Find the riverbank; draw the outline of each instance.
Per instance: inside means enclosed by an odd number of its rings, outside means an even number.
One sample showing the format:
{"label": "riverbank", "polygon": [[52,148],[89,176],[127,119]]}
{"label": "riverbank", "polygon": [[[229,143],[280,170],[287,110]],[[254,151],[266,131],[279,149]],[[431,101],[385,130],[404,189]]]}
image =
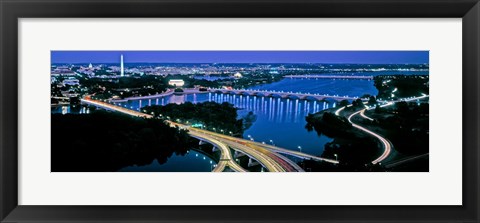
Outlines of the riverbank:
{"label": "riverbank", "polygon": [[[325,151],[322,156],[333,157],[338,158],[342,152],[345,157],[351,156],[357,151],[365,152],[364,157],[376,158],[370,162],[365,162],[365,169],[373,170],[398,171],[428,171],[428,156],[423,155],[428,153],[428,96],[421,96],[397,101],[392,101],[379,106],[378,104],[376,109],[367,109],[363,105],[350,105],[336,109],[331,109],[323,111],[307,117],[307,127],[314,129],[320,134],[327,134],[334,138],[333,143],[325,145]],[[363,145],[358,143],[365,140],[364,136],[377,139],[377,151],[372,150],[372,146]],[[347,169],[362,169],[362,165],[352,165],[347,162],[342,162],[343,165],[348,165]],[[423,110],[419,105],[426,106]],[[348,151],[354,146],[354,150]],[[396,150],[394,145],[398,145]],[[342,160],[347,159],[342,156]]]}

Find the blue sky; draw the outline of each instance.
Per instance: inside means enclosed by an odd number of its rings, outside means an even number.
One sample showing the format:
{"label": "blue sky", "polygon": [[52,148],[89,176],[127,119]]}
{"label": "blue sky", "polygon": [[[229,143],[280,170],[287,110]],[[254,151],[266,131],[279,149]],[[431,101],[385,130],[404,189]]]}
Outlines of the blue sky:
{"label": "blue sky", "polygon": [[147,63],[346,63],[369,64],[418,64],[429,63],[429,51],[51,51],[51,63],[120,63],[120,54],[124,54],[124,63],[138,63],[142,62]]}

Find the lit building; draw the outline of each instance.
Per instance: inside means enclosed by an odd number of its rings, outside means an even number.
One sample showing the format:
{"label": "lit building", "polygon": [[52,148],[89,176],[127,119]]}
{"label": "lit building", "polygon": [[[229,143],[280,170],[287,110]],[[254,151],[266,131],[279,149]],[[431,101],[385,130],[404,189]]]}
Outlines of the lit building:
{"label": "lit building", "polygon": [[121,74],[120,76],[124,76],[124,67],[123,54],[121,56],[121,61],[120,68],[121,72],[120,70]]}
{"label": "lit building", "polygon": [[90,63],[88,67],[90,68],[88,69],[92,69],[93,67],[94,66]]}
{"label": "lit building", "polygon": [[51,76],[57,77],[60,76],[76,76],[76,73],[72,71],[52,71],[51,74]]}
{"label": "lit building", "polygon": [[168,84],[172,86],[178,87],[182,87],[185,84],[183,80],[179,79],[171,79],[173,80],[169,80]]}
{"label": "lit building", "polygon": [[244,76],[240,73],[238,72],[233,75],[235,79],[236,78],[241,78]]}
{"label": "lit building", "polygon": [[63,80],[62,84],[63,82],[63,85],[67,86],[65,85],[79,85],[79,80],[74,78],[69,78],[71,79],[67,79]]}

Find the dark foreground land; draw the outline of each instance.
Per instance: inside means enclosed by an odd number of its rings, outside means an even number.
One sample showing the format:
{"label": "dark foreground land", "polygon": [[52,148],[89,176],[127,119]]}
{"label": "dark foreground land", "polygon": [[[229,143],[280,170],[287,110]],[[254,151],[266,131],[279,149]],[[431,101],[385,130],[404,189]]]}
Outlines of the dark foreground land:
{"label": "dark foreground land", "polygon": [[[166,106],[154,106],[145,108],[149,113],[154,112],[158,116],[153,119],[137,118],[118,113],[96,110],[90,114],[52,114],[52,172],[114,172],[128,166],[141,166],[151,164],[156,158],[160,164],[166,163],[173,154],[184,155],[191,149],[201,150],[205,153],[211,153],[211,145],[199,146],[199,141],[189,136],[187,131],[172,127],[165,123],[166,118],[192,124],[201,124],[205,127],[215,128],[234,134],[242,134],[244,129],[249,127],[254,120],[253,116],[249,115],[237,120],[237,109],[227,103],[220,104],[212,102],[206,102],[197,104],[187,103],[179,105],[175,104],[170,104]],[[212,152],[211,156],[216,159]],[[160,118],[159,114],[164,114]]]}
{"label": "dark foreground land", "polygon": [[71,114],[52,114],[52,172],[101,172],[105,171],[112,172],[127,166],[135,165],[140,166],[152,163],[155,158],[161,163],[165,163],[172,154],[185,154],[191,146],[190,136],[183,130],[170,127],[161,120],[136,118],[110,112],[97,111],[90,114],[75,115]]}
{"label": "dark foreground land", "polygon": [[333,114],[337,108],[319,112],[306,117],[307,124],[306,128],[310,131],[314,130],[320,135],[325,135],[334,139],[332,142],[326,144],[323,152],[320,156],[328,158],[337,158],[342,161],[339,165],[333,166],[304,160],[306,166],[314,171],[389,171],[420,172],[429,171],[429,107],[428,98],[412,102],[399,101],[390,106],[380,107],[377,100],[393,101],[398,99],[428,94],[428,76],[422,75],[375,76],[375,85],[379,92],[377,96],[364,95],[369,98],[367,105],[377,107],[374,109],[368,110],[364,113],[374,121],[358,116],[352,117],[353,122],[374,132],[389,140],[393,146],[393,150],[389,158],[384,163],[374,164],[370,163],[383,153],[383,147],[377,139],[353,127],[347,118],[355,112],[366,108],[362,101],[355,101],[348,107],[349,101],[341,101],[340,106],[346,107],[340,116]]}
{"label": "dark foreground land", "polygon": [[226,102],[220,104],[215,102],[206,102],[194,104],[190,102],[187,102],[182,104],[168,104],[164,106],[155,105],[142,108],[146,113],[151,114],[153,113],[158,118],[163,118],[189,125],[195,125],[198,127],[212,131],[218,132],[222,131],[227,134],[231,132],[231,135],[237,136],[241,136],[244,130],[251,126],[256,117],[253,113],[250,113],[244,117],[239,118],[237,114],[237,109],[233,105]]}

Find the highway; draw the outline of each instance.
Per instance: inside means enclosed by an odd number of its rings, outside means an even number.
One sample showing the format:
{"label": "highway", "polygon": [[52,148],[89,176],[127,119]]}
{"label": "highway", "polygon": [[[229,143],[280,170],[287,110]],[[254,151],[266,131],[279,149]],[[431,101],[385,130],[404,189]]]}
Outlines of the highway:
{"label": "highway", "polygon": [[[231,154],[230,148],[225,144],[213,138],[194,131],[189,131],[189,135],[200,140],[208,142],[217,148],[221,151],[220,159],[216,166],[213,170],[212,172],[222,172],[228,167],[234,171],[237,172],[247,172],[246,170],[242,168],[239,164],[235,162]],[[175,125],[175,123],[171,123],[171,125]]]}
{"label": "highway", "polygon": [[361,110],[360,114],[362,117],[371,121],[373,121],[375,120],[365,115],[365,111],[368,109],[364,109],[362,110]]}
{"label": "highway", "polygon": [[405,163],[413,161],[419,159],[424,158],[429,156],[429,153],[425,153],[427,154],[423,154],[415,156],[408,157],[398,161],[393,162],[395,163],[390,163],[384,166],[387,168],[391,168]]}
{"label": "highway", "polygon": [[[260,146],[256,144],[249,140],[242,139],[213,132],[201,129],[193,128],[189,127],[188,129],[192,132],[199,132],[203,133],[205,137],[208,137],[216,139],[228,145],[234,149],[243,153],[259,162],[263,166],[270,172],[304,172],[297,164],[293,162],[289,159],[276,153],[262,147],[266,145]],[[181,126],[185,127],[184,125]]]}
{"label": "highway", "polygon": [[297,151],[291,150],[286,149],[274,146],[273,145],[263,144],[256,142],[252,142],[254,143],[265,148],[277,153],[284,154],[292,156],[299,158],[305,159],[309,160],[320,161],[328,162],[333,164],[337,164],[340,162],[339,161],[331,159],[315,156]]}
{"label": "highway", "polygon": [[[138,96],[130,97],[123,99],[117,99],[109,100],[112,102],[126,102],[132,100],[140,100],[157,98],[162,97],[169,96],[175,93],[174,90],[175,89],[168,89],[168,90],[160,94],[149,95],[143,96]],[[207,91],[200,91],[199,89],[193,88],[183,88],[183,92],[177,92],[180,94],[191,94],[210,93]]]}
{"label": "highway", "polygon": [[168,90],[162,93],[153,95],[142,96],[138,96],[130,97],[123,99],[115,99],[109,101],[113,102],[126,102],[130,100],[135,100],[150,99],[155,98],[168,96],[173,94],[174,92],[174,90],[172,89],[168,89]]}
{"label": "highway", "polygon": [[354,127],[364,132],[373,136],[379,140],[382,144],[384,149],[384,151],[381,156],[376,159],[373,162],[372,160],[372,164],[376,164],[382,161],[387,158],[391,151],[392,147],[391,143],[389,141],[378,134],[363,127],[352,122],[351,119],[354,116],[365,111],[366,109],[366,108],[351,114],[348,118],[348,120],[352,125]]}
{"label": "highway", "polygon": [[[303,169],[289,159],[279,154],[274,152],[271,146],[262,144],[254,143],[248,140],[237,138],[205,130],[195,128],[171,121],[166,121],[172,126],[176,126],[183,129],[187,129],[191,137],[211,143],[221,151],[221,157],[219,162],[213,171],[214,172],[223,172],[228,167],[234,171],[239,172],[246,172],[232,157],[229,146],[235,150],[239,151],[256,160],[270,172],[303,172]],[[85,97],[81,102],[104,108],[110,110],[116,111],[137,117],[150,118],[154,116],[115,105]],[[285,149],[274,147],[277,150],[287,151]],[[304,154],[306,156],[313,157],[312,155]],[[271,149],[266,149],[265,147],[269,147]]]}
{"label": "highway", "polygon": [[[378,139],[381,143],[383,147],[383,153],[377,158],[370,163],[375,164],[376,164],[381,162],[387,158],[390,154],[392,151],[393,146],[390,141],[378,134],[352,122],[351,120],[355,115],[360,114],[361,117],[367,119],[371,121],[373,121],[374,120],[363,113],[367,110],[373,109],[374,108],[370,108],[366,108],[353,113],[348,117],[348,121],[352,124],[352,126]],[[422,99],[430,96],[423,94],[422,96],[409,98],[386,102],[386,104],[379,106],[382,107],[390,106],[396,103],[397,102],[403,101],[407,102]],[[335,115],[339,116],[341,111],[343,111],[345,107],[341,107],[343,108],[340,108],[335,111]],[[346,106],[349,107],[353,105],[351,105]]]}
{"label": "highway", "polygon": [[88,96],[80,100],[82,101],[80,102],[96,106],[109,110],[117,111],[122,113],[137,117],[149,118],[153,118],[153,115],[147,114],[132,110],[122,107],[114,105],[104,102],[92,99]]}

